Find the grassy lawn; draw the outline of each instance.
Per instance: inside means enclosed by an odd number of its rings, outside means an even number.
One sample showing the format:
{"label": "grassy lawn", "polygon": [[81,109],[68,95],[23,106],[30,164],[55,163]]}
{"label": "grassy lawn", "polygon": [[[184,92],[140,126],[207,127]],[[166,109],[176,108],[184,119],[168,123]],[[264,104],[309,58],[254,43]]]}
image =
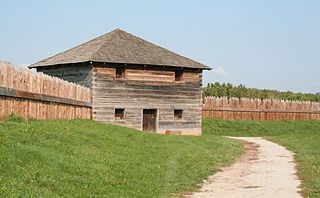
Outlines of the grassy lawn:
{"label": "grassy lawn", "polygon": [[242,144],[236,141],[224,139],[220,136],[213,135],[211,128],[206,126],[204,135],[200,137],[170,136],[139,132],[132,129],[104,124],[87,120],[57,121],[32,121],[26,122],[13,119],[9,121],[0,123],[0,197],[131,197],[167,197],[174,196],[181,192],[192,191],[196,189],[198,184],[207,176],[215,172],[222,166],[228,165],[243,152]]}
{"label": "grassy lawn", "polygon": [[320,197],[320,122],[310,121],[265,121],[261,122],[255,121],[228,121],[209,119],[205,119],[203,124],[205,129],[206,135],[210,134],[214,136],[228,135],[233,136],[261,136],[283,145],[287,148],[296,153],[296,159],[298,163],[298,174],[303,183],[303,195],[306,197]]}

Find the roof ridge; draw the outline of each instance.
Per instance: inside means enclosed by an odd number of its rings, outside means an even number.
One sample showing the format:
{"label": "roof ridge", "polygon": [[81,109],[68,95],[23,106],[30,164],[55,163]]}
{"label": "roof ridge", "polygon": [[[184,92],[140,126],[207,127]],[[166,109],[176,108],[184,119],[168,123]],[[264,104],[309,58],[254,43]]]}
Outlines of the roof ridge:
{"label": "roof ridge", "polygon": [[[92,59],[88,61],[92,61],[94,58],[93,59],[94,56],[109,39],[106,40],[104,40],[102,44],[98,48],[95,53],[92,53],[91,58]],[[120,31],[118,30],[123,31],[119,28],[116,28],[116,29],[103,35],[102,35],[99,37],[97,38],[108,36],[109,34],[109,36],[117,31]],[[94,40],[93,38],[92,40]]]}
{"label": "roof ridge", "polygon": [[119,29],[119,30],[128,34],[138,39],[144,41],[142,42],[147,42],[147,43],[158,47],[170,53],[172,53],[179,56],[180,57],[184,58],[197,63],[204,66],[208,67],[208,66],[199,62],[192,60],[192,59],[185,56],[181,55],[178,53],[171,51],[168,49],[164,47],[162,47],[156,44],[143,39],[139,37],[127,32],[123,30]]}

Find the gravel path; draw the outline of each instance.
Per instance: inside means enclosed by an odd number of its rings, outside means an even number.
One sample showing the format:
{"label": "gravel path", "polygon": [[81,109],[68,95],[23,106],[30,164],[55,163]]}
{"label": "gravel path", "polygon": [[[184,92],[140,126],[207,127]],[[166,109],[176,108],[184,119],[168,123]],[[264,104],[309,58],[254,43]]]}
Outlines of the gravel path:
{"label": "gravel path", "polygon": [[229,198],[239,198],[244,197],[249,198],[264,197],[268,198],[272,197],[291,198],[302,197],[299,193],[300,182],[297,178],[293,154],[284,147],[261,138],[253,137],[231,137],[245,142],[246,153],[241,158],[241,159],[231,166],[223,169],[222,171],[210,176],[199,190],[199,191],[185,197],[206,198],[218,197]]}

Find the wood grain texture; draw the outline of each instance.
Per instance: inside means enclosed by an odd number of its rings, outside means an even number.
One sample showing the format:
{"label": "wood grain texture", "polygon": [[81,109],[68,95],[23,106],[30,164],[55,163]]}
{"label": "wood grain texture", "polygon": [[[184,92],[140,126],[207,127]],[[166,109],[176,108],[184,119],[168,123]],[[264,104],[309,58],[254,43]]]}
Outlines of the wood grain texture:
{"label": "wood grain texture", "polygon": [[45,74],[62,79],[66,81],[75,83],[85,87],[90,88],[92,87],[92,68],[90,64],[88,63],[78,63],[80,64],[75,64],[63,66],[55,66],[37,67],[37,72],[42,72]]}
{"label": "wood grain texture", "polygon": [[51,102],[60,104],[73,105],[79,107],[87,107],[91,108],[92,107],[92,103],[91,102],[87,102],[71,99],[64,98],[60,97],[42,94],[34,93],[31,92],[18,90],[9,88],[3,87],[0,86],[0,95],[3,96],[15,98],[25,99],[30,100],[46,102]]}
{"label": "wood grain texture", "polygon": [[27,119],[61,119],[90,118],[92,114],[90,105],[91,103],[91,93],[90,89],[71,83],[62,80],[58,78],[48,76],[42,73],[36,73],[29,70],[19,69],[8,63],[0,62],[0,119],[4,119],[12,113],[21,115]]}
{"label": "wood grain texture", "polygon": [[225,119],[232,120],[320,120],[320,103],[314,102],[291,101],[266,99],[264,100],[256,99],[240,98],[228,98],[224,97],[220,98],[216,97],[207,97],[204,99],[203,110],[203,117],[212,117]]}
{"label": "wood grain texture", "polygon": [[127,80],[134,80],[147,81],[151,81],[168,82],[174,82],[175,79],[173,71],[166,71],[148,70],[143,70],[127,69],[126,72],[126,76]]}
{"label": "wood grain texture", "polygon": [[[99,121],[108,122],[134,128],[142,131],[143,123],[143,109],[157,109],[156,128],[157,133],[170,134],[184,134],[197,135],[201,134],[202,103],[201,88],[201,76],[198,70],[198,74],[192,74],[189,81],[177,82],[174,81],[174,71],[165,71],[143,69],[145,70],[129,68],[126,72],[126,78],[122,79],[116,79],[113,73],[104,72],[108,66],[94,66],[93,73],[93,85],[92,89],[93,107],[93,119]],[[114,114],[115,108],[125,108],[125,115],[123,120],[119,120],[115,119]],[[183,115],[181,120],[174,120],[174,109],[183,109]]]}

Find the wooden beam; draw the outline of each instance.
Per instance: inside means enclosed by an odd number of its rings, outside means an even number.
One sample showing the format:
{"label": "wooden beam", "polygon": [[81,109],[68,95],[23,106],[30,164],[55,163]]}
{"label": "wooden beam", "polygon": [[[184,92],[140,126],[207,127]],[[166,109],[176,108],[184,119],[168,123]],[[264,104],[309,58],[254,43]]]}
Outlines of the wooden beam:
{"label": "wooden beam", "polygon": [[40,101],[57,103],[71,105],[82,107],[92,107],[92,103],[80,101],[69,99],[53,96],[42,94],[33,93],[9,88],[3,87],[0,86],[0,96],[3,96],[17,98],[33,100]]}

